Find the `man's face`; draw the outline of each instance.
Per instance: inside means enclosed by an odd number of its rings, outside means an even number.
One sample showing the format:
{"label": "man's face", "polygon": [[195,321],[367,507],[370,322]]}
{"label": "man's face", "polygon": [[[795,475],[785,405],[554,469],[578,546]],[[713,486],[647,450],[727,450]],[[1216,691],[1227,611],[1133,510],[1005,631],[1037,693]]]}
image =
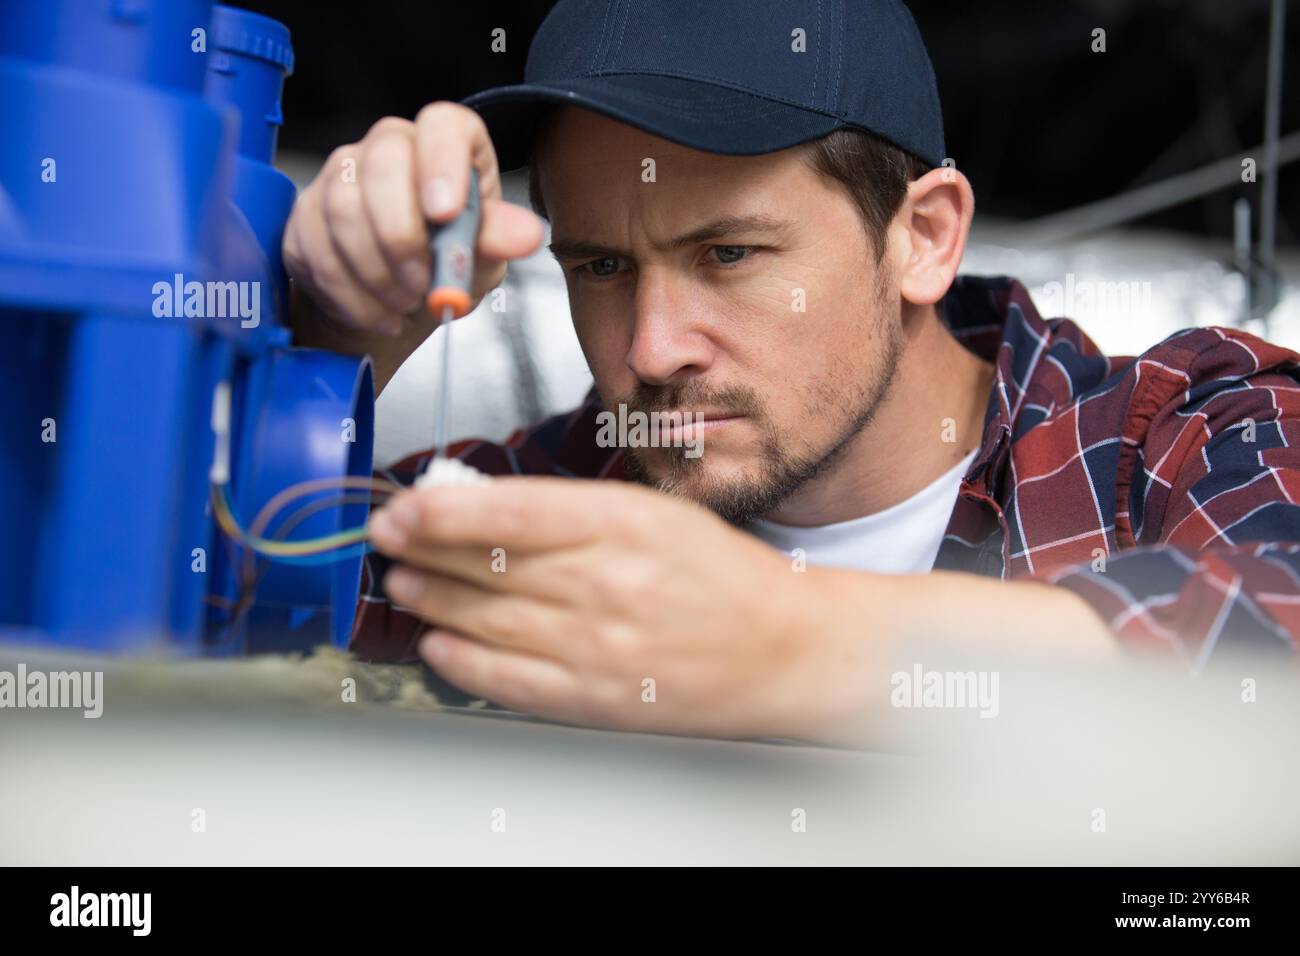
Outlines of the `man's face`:
{"label": "man's face", "polygon": [[[856,206],[844,190],[812,169],[797,148],[755,157],[727,157],[691,150],[581,109],[565,107],[556,113],[540,157],[540,183],[552,224],[552,250],[564,271],[576,331],[605,409],[701,416],[705,422],[660,434],[657,447],[628,448],[628,467],[634,477],[705,505],[738,524],[769,512],[807,481],[831,468],[838,454],[865,425],[887,391],[903,343],[898,295],[871,248]],[[686,453],[698,441],[698,458]]]}

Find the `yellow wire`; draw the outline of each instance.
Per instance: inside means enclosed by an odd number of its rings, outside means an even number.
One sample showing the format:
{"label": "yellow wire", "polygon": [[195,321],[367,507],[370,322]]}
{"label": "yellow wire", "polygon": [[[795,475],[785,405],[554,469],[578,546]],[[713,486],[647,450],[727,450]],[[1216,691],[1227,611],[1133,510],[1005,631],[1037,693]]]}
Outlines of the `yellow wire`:
{"label": "yellow wire", "polygon": [[[288,557],[313,555],[359,543],[368,538],[368,529],[363,526],[312,539],[293,541],[280,541],[249,534],[239,524],[231,509],[227,494],[227,485],[213,485],[212,492],[213,510],[219,524],[226,533],[251,549],[263,554]],[[317,488],[306,488],[288,497],[297,497],[319,489]]]}

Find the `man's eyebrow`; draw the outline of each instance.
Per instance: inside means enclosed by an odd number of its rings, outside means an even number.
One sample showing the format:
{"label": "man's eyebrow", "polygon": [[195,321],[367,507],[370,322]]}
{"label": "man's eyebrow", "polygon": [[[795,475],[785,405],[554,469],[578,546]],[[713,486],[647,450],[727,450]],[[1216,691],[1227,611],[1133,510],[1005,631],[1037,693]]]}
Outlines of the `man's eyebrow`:
{"label": "man's eyebrow", "polygon": [[553,240],[548,247],[553,256],[557,259],[599,258],[625,256],[625,252],[611,247],[589,242],[566,240]]}
{"label": "man's eyebrow", "polygon": [[742,216],[725,216],[714,220],[696,229],[672,239],[655,247],[663,249],[680,248],[716,239],[725,238],[739,234],[766,233],[781,233],[794,226],[791,221],[760,213]]}
{"label": "man's eyebrow", "polygon": [[[662,250],[675,249],[741,234],[766,233],[782,233],[794,225],[791,221],[763,214],[739,216],[723,216],[688,232],[661,243],[655,243],[655,248]],[[551,242],[548,248],[557,259],[596,258],[609,256],[626,257],[630,254],[626,250],[591,242],[558,239]]]}

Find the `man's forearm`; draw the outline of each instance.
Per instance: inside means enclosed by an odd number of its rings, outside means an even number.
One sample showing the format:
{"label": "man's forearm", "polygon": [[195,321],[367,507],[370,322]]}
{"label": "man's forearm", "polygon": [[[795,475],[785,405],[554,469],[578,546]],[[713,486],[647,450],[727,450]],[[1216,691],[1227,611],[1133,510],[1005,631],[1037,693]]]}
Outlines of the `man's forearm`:
{"label": "man's forearm", "polygon": [[794,736],[836,746],[883,746],[892,738],[891,674],[916,663],[915,654],[939,640],[969,648],[972,654],[1049,653],[1054,656],[1113,657],[1120,653],[1118,640],[1088,603],[1068,590],[1033,581],[1007,582],[956,572],[893,576],[821,568],[807,577],[814,590],[792,589],[800,606],[797,616],[812,651],[795,699],[784,702]]}

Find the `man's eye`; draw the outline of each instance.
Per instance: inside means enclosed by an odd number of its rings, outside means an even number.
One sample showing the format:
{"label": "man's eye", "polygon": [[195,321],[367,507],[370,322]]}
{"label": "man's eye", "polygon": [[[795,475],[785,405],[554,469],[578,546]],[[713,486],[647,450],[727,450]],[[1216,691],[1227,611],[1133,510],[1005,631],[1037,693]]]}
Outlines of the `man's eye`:
{"label": "man's eye", "polygon": [[604,257],[584,264],[580,269],[586,269],[593,275],[597,277],[607,277],[618,273],[619,261],[616,257]]}
{"label": "man's eye", "polygon": [[720,263],[728,264],[737,262],[744,258],[750,252],[750,247],[739,245],[724,245],[711,247]]}

